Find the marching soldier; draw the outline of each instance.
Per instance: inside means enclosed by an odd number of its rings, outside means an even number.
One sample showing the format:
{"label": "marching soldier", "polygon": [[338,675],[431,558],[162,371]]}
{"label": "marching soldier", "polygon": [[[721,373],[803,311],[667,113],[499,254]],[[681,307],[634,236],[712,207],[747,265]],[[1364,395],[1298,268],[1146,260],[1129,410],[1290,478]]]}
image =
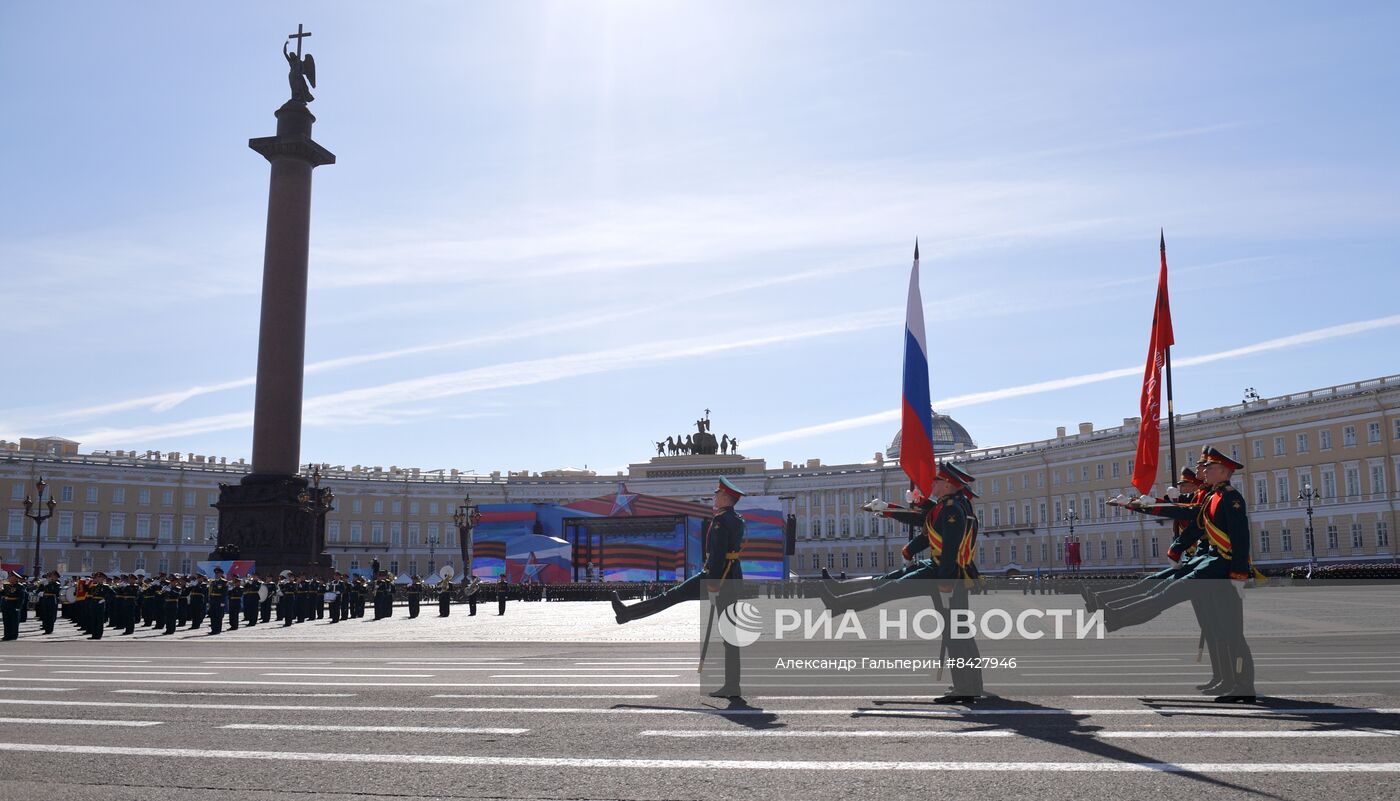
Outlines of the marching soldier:
{"label": "marching soldier", "polygon": [[336,594],[329,604],[330,618],[330,624],[337,623],[340,619],[340,607],[342,597],[341,574],[337,571],[333,571],[331,579],[327,585],[328,591]]}
{"label": "marching soldier", "polygon": [[52,570],[44,575],[44,581],[39,584],[38,589],[39,596],[36,606],[36,611],[44,634],[52,634],[58,614],[59,598],[62,591],[58,571]]}
{"label": "marching soldier", "polygon": [[[473,576],[468,578],[468,584],[464,591],[467,598],[469,610],[469,616],[475,616],[477,613],[477,605],[480,593],[480,578]],[[442,616],[446,616],[445,610]],[[440,596],[440,604],[442,603]]]}
{"label": "marching soldier", "polygon": [[23,590],[19,582],[20,577],[18,573],[10,571],[0,592],[0,613],[3,617],[3,640],[17,640],[19,636],[20,616],[20,609],[24,601]]}
{"label": "marching soldier", "polygon": [[211,636],[220,634],[222,630],[225,612],[225,603],[229,586],[223,576],[224,572],[222,568],[216,566],[213,571],[214,577],[207,587],[208,609]]}
{"label": "marching soldier", "polygon": [[[1179,478],[1177,495],[1157,499],[1155,504],[1144,506],[1141,499],[1123,504],[1113,501],[1108,502],[1141,513],[1173,519],[1174,538],[1167,551],[1170,566],[1124,587],[1094,592],[1085,587],[1080,589],[1089,613],[1110,606],[1123,606],[1151,593],[1164,589],[1163,579],[1178,578],[1191,570],[1198,560],[1206,557],[1205,532],[1198,522],[1199,515],[1194,506],[1203,490],[1192,467],[1183,467]],[[1219,627],[1215,625],[1215,618],[1202,598],[1194,597],[1190,601],[1201,630],[1200,649],[1208,652],[1212,671],[1211,679],[1196,688],[1213,697],[1224,682],[1225,673],[1220,661]]]}
{"label": "marching soldier", "polygon": [[239,617],[242,612],[242,598],[245,591],[241,577],[235,575],[229,578],[227,610],[229,631],[234,631],[238,629],[239,623]]}
{"label": "marching soldier", "polygon": [[[953,687],[934,702],[942,704],[971,704],[984,693],[981,671],[974,666],[980,654],[974,639],[952,636],[953,618],[967,607],[967,586],[979,577],[973,559],[979,527],[970,499],[977,496],[971,485],[976,479],[952,463],[942,463],[930,488],[934,498],[919,501],[911,510],[896,509],[881,500],[864,504],[864,509],[909,525],[914,529],[911,538],[901,552],[909,566],[889,573],[862,589],[837,595],[825,583],[820,588],[829,608],[837,612],[868,609],[890,600],[924,594],[928,582],[933,582],[935,606],[944,619],[940,656],[954,661],[955,667],[950,667]],[[926,549],[929,554],[927,559],[915,558]]]}
{"label": "marching soldier", "polygon": [[1186,600],[1199,599],[1206,604],[1214,626],[1218,626],[1219,663],[1224,673],[1215,702],[1220,703],[1255,703],[1253,656],[1244,635],[1242,599],[1244,586],[1251,574],[1249,525],[1244,499],[1229,482],[1233,472],[1243,466],[1212,447],[1204,446],[1195,471],[1205,487],[1193,507],[1207,542],[1207,553],[1180,576],[1164,579],[1162,589],[1121,606],[1111,605],[1104,609],[1104,626],[1110,632],[1151,620],[1168,608]]}
{"label": "marching soldier", "polygon": [[420,608],[420,603],[424,590],[424,586],[419,575],[415,575],[411,577],[411,583],[406,589],[406,594],[408,602],[409,616],[410,619],[416,618],[419,614]]}
{"label": "marching soldier", "polygon": [[[658,595],[628,606],[623,604],[617,592],[611,592],[611,601],[616,620],[621,624],[652,615],[683,601],[703,599],[707,594],[714,594],[712,615],[719,614],[738,599],[738,584],[742,578],[741,551],[746,531],[745,521],[733,509],[745,494],[726,478],[721,477],[714,494],[714,514],[709,527],[705,568],[685,581]],[[737,697],[741,692],[739,649],[725,641],[725,680],[723,686],[710,694],[716,697]]]}

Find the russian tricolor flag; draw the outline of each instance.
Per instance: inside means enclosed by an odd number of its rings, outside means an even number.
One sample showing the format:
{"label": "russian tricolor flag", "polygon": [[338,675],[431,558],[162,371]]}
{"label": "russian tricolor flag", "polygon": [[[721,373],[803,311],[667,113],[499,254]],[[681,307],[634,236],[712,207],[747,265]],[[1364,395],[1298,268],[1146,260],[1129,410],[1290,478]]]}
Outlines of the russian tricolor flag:
{"label": "russian tricolor flag", "polygon": [[933,449],[928,355],[919,280],[919,253],[916,241],[907,302],[903,379],[903,396],[900,459],[901,467],[912,483],[925,498],[931,497],[931,486],[937,469]]}

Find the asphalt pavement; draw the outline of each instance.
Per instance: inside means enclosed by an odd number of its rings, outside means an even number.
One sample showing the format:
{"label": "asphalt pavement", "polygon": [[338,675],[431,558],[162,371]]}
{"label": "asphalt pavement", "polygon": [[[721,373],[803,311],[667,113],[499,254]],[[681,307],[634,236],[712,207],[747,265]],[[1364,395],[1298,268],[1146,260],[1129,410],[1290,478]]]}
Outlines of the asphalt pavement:
{"label": "asphalt pavement", "polygon": [[[31,618],[18,641],[0,644],[0,798],[86,796],[149,801],[232,793],[241,799],[384,798],[716,799],[731,795],[760,798],[843,799],[932,795],[950,798],[1140,798],[1170,793],[1195,798],[1395,797],[1400,791],[1400,699],[1383,688],[1400,665],[1400,653],[1371,647],[1363,636],[1337,638],[1321,649],[1268,640],[1254,644],[1264,696],[1256,707],[1217,706],[1188,687],[1205,675],[1188,649],[1136,650],[1106,664],[1159,675],[1160,689],[1129,693],[1091,677],[1000,695],[964,709],[931,703],[947,686],[928,677],[925,692],[890,694],[837,680],[824,690],[785,691],[768,666],[745,660],[746,697],[721,701],[699,692],[695,611],[675,608],[639,627],[616,627],[604,603],[514,604],[504,619],[485,607],[475,619],[456,606],[451,618],[360,620],[246,628],[217,636],[183,630],[167,638],[147,629],[89,642],[66,623],[46,638]],[[1369,677],[1375,683],[1338,686],[1335,693],[1268,682],[1287,671]],[[1028,668],[1062,676],[1089,673],[1049,654],[1030,657]]]}

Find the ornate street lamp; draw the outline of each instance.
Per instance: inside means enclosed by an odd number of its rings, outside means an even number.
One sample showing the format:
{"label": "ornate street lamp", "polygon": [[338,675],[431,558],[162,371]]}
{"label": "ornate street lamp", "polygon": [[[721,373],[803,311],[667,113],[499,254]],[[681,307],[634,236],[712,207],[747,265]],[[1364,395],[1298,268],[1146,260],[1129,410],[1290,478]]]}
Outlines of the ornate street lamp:
{"label": "ornate street lamp", "polygon": [[315,540],[315,553],[309,555],[314,563],[325,552],[324,531],[324,517],[333,510],[334,492],[329,488],[320,488],[321,476],[318,465],[313,468],[311,476],[311,486],[300,491],[297,498],[302,511],[313,516],[313,529]]}
{"label": "ornate street lamp", "polygon": [[[25,510],[25,516],[35,522],[35,546],[32,578],[37,580],[41,567],[40,560],[41,538],[42,523],[52,517],[58,502],[51,495],[45,503],[44,498],[47,485],[41,475],[35,483],[37,494],[37,501],[33,500],[26,494],[23,503]],[[32,511],[37,504],[39,511]],[[47,512],[43,511],[47,505]]]}
{"label": "ornate street lamp", "polygon": [[[1069,527],[1065,548],[1067,555],[1069,552],[1069,546],[1074,536],[1075,525],[1079,517],[1075,510],[1071,509],[1062,516],[1062,521],[1067,522]],[[1082,551],[1077,555],[1081,561],[1083,557]],[[1076,570],[1079,566],[1078,562],[1073,566]]]}
{"label": "ornate street lamp", "polygon": [[1310,558],[1308,576],[1310,578],[1317,565],[1317,561],[1312,519],[1314,511],[1313,501],[1322,497],[1309,483],[1305,483],[1296,500],[1305,502],[1305,509],[1307,517],[1306,535],[1310,552]]}
{"label": "ornate street lamp", "polygon": [[480,522],[481,516],[478,506],[472,505],[469,493],[464,498],[463,503],[457,507],[453,517],[453,522],[458,530],[460,547],[464,548],[465,576],[463,580],[468,581],[474,576],[473,529]]}

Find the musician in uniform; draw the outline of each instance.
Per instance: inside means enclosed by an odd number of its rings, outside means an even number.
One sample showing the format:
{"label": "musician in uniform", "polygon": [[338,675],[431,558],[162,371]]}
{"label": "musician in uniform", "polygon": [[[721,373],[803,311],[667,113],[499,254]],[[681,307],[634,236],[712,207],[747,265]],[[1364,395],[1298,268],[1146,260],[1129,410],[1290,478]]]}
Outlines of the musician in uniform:
{"label": "musician in uniform", "polygon": [[1244,635],[1242,602],[1245,582],[1251,577],[1250,534],[1244,498],[1228,481],[1242,465],[1210,446],[1204,446],[1195,471],[1205,487],[1192,507],[1207,540],[1207,553],[1193,562],[1190,570],[1179,576],[1162,580],[1163,588],[1122,606],[1110,605],[1104,609],[1104,628],[1110,632],[1147,622],[1168,608],[1186,600],[1199,599],[1206,605],[1214,626],[1218,626],[1219,663],[1224,673],[1215,702],[1220,703],[1255,703],[1253,656]]}
{"label": "musician in uniform", "polygon": [[420,604],[424,589],[420,576],[412,575],[410,584],[406,589],[406,594],[408,602],[409,616],[410,620],[419,616]]}
{"label": "musician in uniform", "polygon": [[191,619],[190,630],[196,630],[202,627],[205,618],[208,601],[208,588],[205,576],[197,573],[194,579],[194,584],[191,588],[189,601]]}
{"label": "musician in uniform", "polygon": [[23,589],[20,583],[20,574],[10,570],[0,591],[0,616],[3,616],[3,640],[15,640],[19,638],[20,616],[20,609],[24,601]]}
{"label": "musician in uniform", "polygon": [[99,571],[92,573],[91,582],[88,587],[86,604],[88,625],[87,629],[90,639],[100,640],[103,636],[107,615],[107,611],[113,597],[112,588],[106,584],[107,577],[105,573]]}
{"label": "musician in uniform", "polygon": [[[616,621],[621,624],[652,615],[683,601],[700,600],[708,594],[714,595],[712,614],[717,615],[737,600],[742,577],[741,551],[746,531],[745,521],[733,508],[745,494],[726,478],[721,477],[715,490],[713,503],[714,513],[707,531],[705,568],[667,591],[628,606],[623,604],[617,591],[610,594]],[[710,694],[717,697],[735,697],[741,694],[740,660],[738,647],[725,642],[725,681],[722,687]]]}
{"label": "musician in uniform", "polygon": [[498,609],[498,616],[502,616],[505,614],[507,601],[509,592],[509,585],[507,581],[507,576],[504,569],[498,579],[496,590],[496,597]]}
{"label": "musician in uniform", "polygon": [[120,612],[123,635],[129,635],[133,633],[138,615],[138,605],[140,593],[139,577],[132,575],[124,575],[122,584],[116,590]]}
{"label": "musician in uniform", "polygon": [[38,598],[36,606],[36,610],[44,634],[52,634],[58,616],[59,598],[62,592],[58,571],[52,570],[44,575],[44,580],[38,586]]}
{"label": "musician in uniform", "polygon": [[239,576],[234,575],[229,578],[228,583],[227,610],[229,631],[234,631],[238,629],[239,623],[239,617],[242,612],[242,598],[245,591],[242,580]]}
{"label": "musician in uniform", "polygon": [[160,590],[160,579],[153,579],[148,577],[143,583],[141,590],[142,618],[143,627],[161,626],[161,615],[163,608]]}
{"label": "musician in uniform", "polygon": [[[464,593],[467,599],[469,611],[469,616],[475,616],[477,613],[477,604],[479,599],[480,587],[480,578],[472,576],[467,579],[467,585],[464,589]],[[444,611],[443,616],[447,616]]]}
{"label": "musician in uniform", "polygon": [[163,608],[164,627],[163,636],[175,633],[177,626],[180,621],[179,610],[184,602],[184,596],[183,580],[178,576],[172,576],[168,583],[163,590]]}
{"label": "musician in uniform", "polygon": [[214,577],[207,585],[207,597],[208,601],[207,610],[210,623],[210,635],[217,635],[222,632],[228,588],[228,583],[224,578],[224,572],[222,568],[217,566],[213,569]]}
{"label": "musician in uniform", "polygon": [[249,575],[244,584],[244,591],[242,599],[242,612],[244,620],[244,624],[250,627],[255,626],[259,617],[260,591],[264,584],[255,573]]}

